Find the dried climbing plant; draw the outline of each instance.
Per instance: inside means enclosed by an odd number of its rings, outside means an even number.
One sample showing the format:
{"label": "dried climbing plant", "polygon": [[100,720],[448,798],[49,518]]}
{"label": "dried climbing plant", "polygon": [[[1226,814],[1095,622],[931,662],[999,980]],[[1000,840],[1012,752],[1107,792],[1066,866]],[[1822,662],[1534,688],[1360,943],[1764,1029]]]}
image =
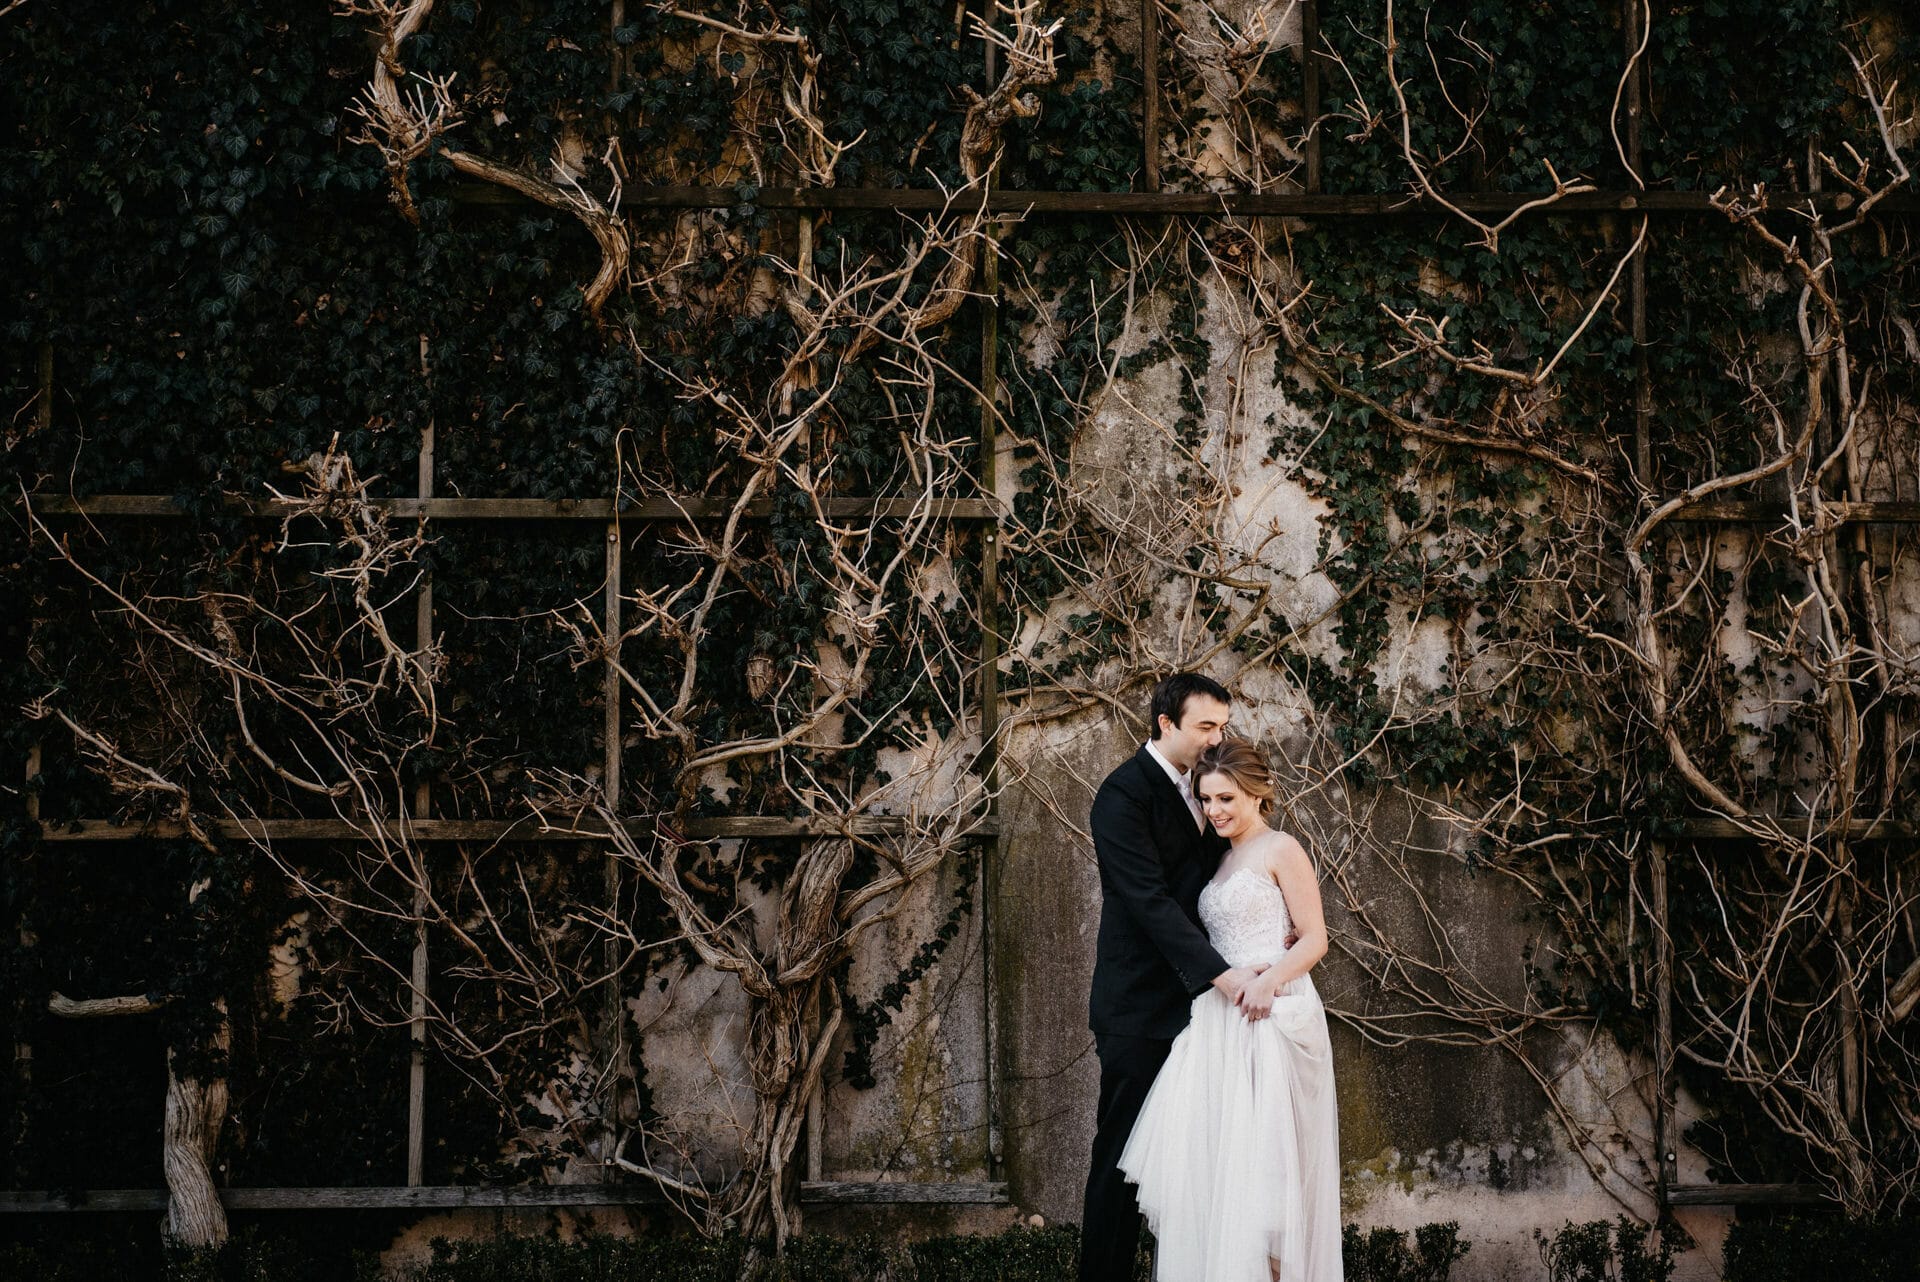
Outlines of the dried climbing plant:
{"label": "dried climbing plant", "polygon": [[[1288,229],[1248,218],[1130,239],[1113,297],[1121,346],[1140,347],[1151,278],[1199,276],[1229,346],[1210,353],[1231,394],[1179,423],[1130,400],[1119,349],[1088,412],[1123,411],[1172,458],[1183,492],[1062,467],[1052,483],[1079,500],[1050,528],[1015,533],[1022,551],[1088,573],[1068,605],[1124,641],[1092,675],[1038,683],[1023,692],[1035,721],[1130,705],[1155,673],[1189,665],[1235,670],[1243,689],[1270,689],[1276,667],[1304,694],[1278,715],[1292,777],[1285,822],[1315,850],[1340,923],[1334,946],[1364,979],[1335,1013],[1372,1044],[1496,1047],[1522,1066],[1596,1183],[1636,1214],[1653,1214],[1657,895],[1672,896],[1674,1050],[1684,1082],[1713,1090],[1711,1117],[1693,1137],[1730,1178],[1759,1175],[1721,1124],[1730,1115],[1760,1115],[1828,1196],[1853,1215],[1899,1213],[1920,1181],[1919,1049],[1907,1021],[1920,999],[1915,897],[1898,830],[1861,837],[1905,813],[1913,782],[1912,664],[1889,613],[1908,543],[1843,516],[1849,505],[1910,494],[1914,413],[1887,370],[1913,348],[1882,296],[1842,284],[1846,241],[1891,237],[1872,210],[1910,180],[1900,141],[1909,131],[1885,52],[1848,51],[1865,138],[1810,162],[1845,193],[1838,217],[1780,192],[1718,192],[1750,290],[1791,297],[1792,330],[1717,338],[1755,428],[1749,453],[1691,468],[1678,488],[1633,471],[1630,449],[1577,431],[1575,354],[1601,330],[1620,331],[1628,265],[1649,248],[1649,218],[1620,219],[1584,269],[1598,287],[1545,300],[1538,344],[1516,361],[1513,326],[1463,331],[1459,303],[1485,287],[1423,278],[1424,307],[1351,299],[1311,278]],[[1333,410],[1375,449],[1397,436],[1408,452],[1385,480],[1406,502],[1371,520],[1371,569],[1349,571],[1306,612],[1274,608],[1304,583],[1270,507],[1278,486],[1305,479],[1325,506],[1319,523],[1348,537],[1341,480],[1316,460]],[[1398,119],[1401,172],[1490,257],[1510,249],[1520,212],[1493,223],[1464,213],[1434,188],[1430,174],[1473,144],[1477,113],[1440,88],[1463,133],[1444,155],[1419,153],[1389,8],[1379,51]],[[1477,956],[1439,900],[1446,881],[1468,875],[1510,886],[1537,929],[1522,972]],[[1223,21],[1179,43],[1219,102],[1208,118],[1243,131],[1213,151],[1257,156],[1271,125],[1236,109],[1264,58]],[[1276,440],[1262,490],[1251,392],[1264,365],[1326,407]],[[1391,612],[1367,664],[1346,677],[1333,669],[1357,644],[1333,628],[1371,597]],[[1524,469],[1535,478],[1515,520],[1460,484],[1479,469]],[[1703,529],[1686,521],[1695,505],[1736,495],[1778,507],[1776,523]],[[1424,625],[1443,629],[1448,662],[1438,689],[1401,670]],[[1458,749],[1467,726],[1502,726],[1496,756],[1463,755],[1438,772],[1421,759]],[[1609,1034],[1639,1045],[1631,1078],[1585,1050]],[[1366,111],[1362,77],[1328,47],[1331,75],[1352,81],[1365,131],[1392,126]],[[1182,621],[1176,637],[1141,629],[1149,596]],[[1360,309],[1382,324],[1371,356],[1349,349]],[[1683,840],[1682,817],[1712,817],[1721,837]],[[1444,381],[1472,414],[1437,413],[1431,393]],[[1316,576],[1349,555],[1323,534]],[[1592,185],[1559,179],[1547,161],[1553,203]],[[1398,397],[1377,390],[1394,371],[1414,370]],[[1048,795],[1061,822],[1082,821]]]}
{"label": "dried climbing plant", "polygon": [[[342,4],[374,28],[373,83],[358,105],[363,142],[380,150],[401,213],[419,219],[416,167],[433,158],[578,217],[601,251],[584,310],[610,326],[610,301],[630,291],[727,324],[729,309],[777,309],[790,323],[778,369],[743,375],[701,350],[664,350],[625,333],[632,359],[714,428],[721,507],[679,526],[662,558],[679,578],[626,593],[620,634],[607,634],[596,598],[544,614],[584,664],[606,665],[618,680],[625,727],[671,767],[610,802],[596,777],[537,770],[529,806],[555,843],[609,847],[621,877],[662,906],[670,937],[738,984],[746,1004],[749,1111],[720,1180],[676,1121],[635,1112],[632,1071],[578,1026],[595,1001],[664,944],[637,931],[630,897],[602,903],[555,872],[504,868],[502,849],[429,847],[412,835],[416,763],[437,749],[446,656],[434,642],[396,638],[389,613],[423,583],[435,539],[424,521],[404,533],[338,447],[299,465],[300,491],[280,495],[282,534],[262,562],[303,549],[322,567],[295,585],[259,573],[250,590],[165,599],[103,578],[42,523],[38,532],[88,585],[120,609],[140,643],[128,674],[148,684],[224,691],[252,764],[198,732],[199,703],[165,699],[143,737],[167,743],[164,766],[146,765],[48,699],[29,713],[61,721],[114,789],[137,799],[154,796],[210,850],[209,813],[248,828],[254,796],[287,788],[325,805],[362,839],[348,860],[314,863],[260,839],[258,847],[356,958],[323,978],[342,1020],[396,1027],[423,1020],[435,1048],[506,1114],[520,1110],[525,1044],[570,1050],[597,1060],[547,1099],[547,1127],[522,1126],[516,1143],[550,1159],[552,1145],[590,1130],[592,1155],[656,1186],[703,1228],[783,1242],[800,1227],[794,1153],[842,1023],[844,970],[863,940],[898,914],[924,884],[976,850],[988,802],[976,699],[980,617],[952,580],[953,558],[968,555],[942,509],[972,491],[973,423],[945,421],[936,394],[955,379],[939,335],[969,298],[989,241],[986,216],[961,198],[985,185],[1010,124],[1037,112],[1060,23],[1041,21],[1036,4],[1005,6],[966,34],[997,49],[1001,74],[985,92],[968,89],[956,158],[967,183],[947,209],[901,225],[891,255],[844,256],[834,265],[760,257],[740,293],[698,279],[703,254],[726,248],[728,229],[691,212],[663,235],[665,266],[636,277],[626,220],[556,161],[549,176],[523,172],[458,145],[466,111],[452,77],[410,76],[401,49],[431,18],[431,0]],[[773,779],[814,831],[779,887],[772,944],[762,947],[745,905],[714,906],[713,861],[745,857],[681,835],[708,790]],[[857,140],[830,137],[808,39],[774,18],[742,13],[734,23],[688,13],[716,47],[751,45],[782,92],[752,98],[817,182]],[[739,737],[714,732],[715,669],[716,608],[741,593],[824,601],[809,649],[753,658],[746,681],[767,712]],[[881,383],[897,445],[882,515],[852,515],[840,502],[838,397],[850,379]],[[395,933],[446,940],[443,988],[427,991],[388,940]],[[640,500],[688,501],[616,450],[606,488]],[[911,711],[869,703],[881,662],[918,674]],[[908,765],[879,785],[841,763],[882,748],[905,750]],[[784,548],[768,540],[763,509],[776,495],[804,529]],[[274,710],[273,738],[247,730],[256,705]],[[224,1237],[224,1219],[181,1237],[204,1245]],[[210,1150],[217,1133],[204,1119],[191,1145]],[[492,995],[479,1014],[459,996],[477,988]],[[891,815],[878,832],[859,821],[877,806]],[[173,662],[143,664],[145,646],[159,646]]]}
{"label": "dried climbing plant", "polygon": [[[1292,223],[1234,218],[1124,222],[1063,281],[1068,243],[1005,260],[1008,380],[990,409],[1024,472],[997,528],[1011,605],[986,618],[962,573],[983,551],[943,516],[947,500],[979,496],[975,375],[950,353],[1019,219],[983,214],[976,198],[1062,78],[1061,22],[1030,2],[957,13],[948,36],[994,49],[992,83],[956,86],[946,207],[858,234],[810,216],[775,250],[754,250],[734,213],[622,214],[630,155],[610,130],[592,180],[565,145],[538,173],[463,146],[487,90],[408,68],[432,0],[342,0],[374,40],[357,139],[378,152],[400,214],[418,221],[434,165],[521,193],[587,230],[596,260],[578,284],[593,330],[674,404],[674,424],[710,434],[705,476],[670,471],[624,435],[605,450],[605,493],[688,509],[626,575],[616,627],[592,594],[528,612],[576,667],[609,672],[641,777],[623,781],[538,762],[514,806],[555,843],[521,860],[472,844],[429,848],[413,836],[418,781],[489,804],[495,775],[464,757],[447,767],[449,653],[393,623],[429,576],[436,527],[395,518],[341,447],[289,465],[278,536],[206,561],[245,583],[180,595],[95,566],[96,545],[35,522],[36,539],[117,622],[143,713],[118,725],[70,690],[29,705],[136,814],[169,817],[206,850],[293,800],[349,823],[360,842],[331,862],[253,843],[354,956],[318,979],[344,1025],[414,1023],[505,1114],[521,1109],[529,1071],[585,1063],[513,1142],[550,1169],[572,1152],[652,1183],[701,1227],[784,1240],[800,1229],[796,1159],[808,1106],[845,1039],[846,964],[927,886],[976,851],[990,800],[977,691],[983,629],[1005,636],[1003,744],[1077,717],[1131,715],[1154,675],[1187,666],[1228,674],[1246,692],[1288,688],[1289,825],[1319,854],[1345,960],[1366,982],[1336,1013],[1371,1043],[1497,1047],[1523,1066],[1599,1184],[1638,1210],[1653,1179],[1647,1074],[1624,1101],[1570,1075],[1568,1047],[1652,1020],[1656,860],[1692,907],[1671,917],[1678,1056],[1768,1119],[1849,1212],[1899,1211],[1920,1177],[1914,889],[1896,850],[1858,840],[1863,822],[1900,816],[1912,782],[1912,670],[1888,595],[1907,547],[1843,517],[1847,504],[1900,495],[1914,415],[1888,368],[1914,331],[1841,269],[1850,243],[1893,236],[1874,207],[1909,181],[1899,141],[1912,129],[1880,53],[1851,54],[1872,147],[1821,150],[1817,170],[1851,198],[1839,219],[1776,193],[1719,192],[1751,292],[1795,295],[1793,332],[1739,334],[1723,352],[1756,427],[1746,452],[1639,475],[1616,427],[1575,430],[1593,348],[1620,338],[1625,275],[1653,246],[1647,216],[1613,219],[1575,257],[1532,275],[1533,342],[1464,306],[1560,201],[1595,184],[1544,161],[1545,198],[1494,222],[1449,199],[1449,167],[1485,144],[1489,108],[1456,86],[1495,60],[1462,29],[1455,61],[1405,59],[1389,5],[1371,71],[1328,45],[1324,74],[1353,91],[1317,122],[1272,107],[1295,6],[1174,5],[1173,73],[1218,132],[1175,139],[1187,172],[1252,191],[1285,190],[1311,128],[1388,141],[1397,184],[1446,214],[1460,242],[1393,303],[1315,274],[1327,260]],[[688,179],[836,186],[864,140],[840,131],[822,36],[770,4],[651,8],[676,22],[670,56],[720,69],[735,95],[720,158]],[[721,1172],[689,1129],[638,1106],[634,1046],[595,1027],[600,1003],[672,947],[739,986],[751,1103]],[[1539,926],[1523,976],[1475,963],[1433,887],[1468,872],[1511,890]],[[188,1241],[223,1237],[209,1172],[221,1083],[183,1074],[168,1169]],[[783,803],[809,827],[763,900],[742,889],[755,853],[689,833],[734,798]],[[1166,474],[1102,465],[1075,452],[1090,421],[1128,424]],[[1712,535],[1685,521],[1688,505],[1738,496],[1781,504],[1785,520]],[[742,609],[770,617],[806,599],[809,635],[737,645]],[[1321,541],[1309,566],[1270,509],[1284,495],[1315,502]],[[999,778],[1079,825],[1032,761],[1005,755]],[[755,326],[778,327],[775,359],[743,371],[716,349]],[[395,942],[430,934],[452,984],[426,992]],[[1428,689],[1403,670],[1422,628],[1441,633],[1447,677]],[[64,1016],[145,1011],[147,998],[54,997]],[[1722,819],[1739,849],[1677,839],[1679,816]],[[1174,369],[1179,415],[1143,389],[1142,370]],[[567,850],[611,851],[611,884]],[[855,391],[886,408],[857,423],[844,407]],[[678,317],[677,334],[640,326],[641,311]],[[872,764],[883,748],[907,764],[883,781]]]}

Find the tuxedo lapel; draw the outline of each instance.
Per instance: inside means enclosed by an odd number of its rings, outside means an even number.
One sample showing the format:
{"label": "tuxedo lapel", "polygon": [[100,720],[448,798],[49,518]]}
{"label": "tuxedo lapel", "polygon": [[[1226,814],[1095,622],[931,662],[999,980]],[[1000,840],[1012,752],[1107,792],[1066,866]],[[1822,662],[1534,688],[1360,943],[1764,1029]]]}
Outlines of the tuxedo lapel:
{"label": "tuxedo lapel", "polygon": [[1152,797],[1153,839],[1162,852],[1163,862],[1171,866],[1184,865],[1202,854],[1202,830],[1196,826],[1191,810],[1179,789],[1154,756],[1143,746],[1134,758],[1148,778]]}

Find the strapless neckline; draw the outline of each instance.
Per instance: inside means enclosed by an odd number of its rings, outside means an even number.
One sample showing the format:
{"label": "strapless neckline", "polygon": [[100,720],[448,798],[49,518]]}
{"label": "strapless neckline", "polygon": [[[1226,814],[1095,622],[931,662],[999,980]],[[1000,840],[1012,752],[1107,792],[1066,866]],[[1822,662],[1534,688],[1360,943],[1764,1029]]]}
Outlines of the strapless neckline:
{"label": "strapless neckline", "polygon": [[[1286,951],[1286,939],[1291,930],[1291,918],[1283,890],[1268,874],[1251,868],[1240,868],[1223,878],[1211,880],[1200,892],[1197,905],[1199,919],[1219,955],[1232,966],[1275,961]],[[1243,886],[1243,880],[1253,888]]]}
{"label": "strapless neckline", "polygon": [[1203,893],[1207,890],[1221,889],[1240,876],[1250,876],[1278,890],[1277,884],[1273,883],[1270,877],[1264,877],[1252,869],[1241,867],[1226,877],[1210,879],[1203,889]]}

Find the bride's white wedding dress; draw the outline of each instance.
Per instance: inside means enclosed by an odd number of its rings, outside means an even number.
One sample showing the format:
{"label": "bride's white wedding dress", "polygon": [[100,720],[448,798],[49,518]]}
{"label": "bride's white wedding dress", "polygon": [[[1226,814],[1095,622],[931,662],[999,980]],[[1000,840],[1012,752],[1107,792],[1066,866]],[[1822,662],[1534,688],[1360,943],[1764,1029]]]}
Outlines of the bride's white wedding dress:
{"label": "bride's white wedding dress", "polygon": [[[1309,975],[1285,985],[1266,1020],[1250,1021],[1219,991],[1211,988],[1193,1000],[1190,1025],[1176,1038],[1118,1162],[1127,1179],[1138,1185],[1138,1202],[1157,1240],[1155,1277],[1162,1282],[1335,1282],[1342,1278],[1336,1098],[1325,1012]],[[1292,927],[1283,892],[1266,874],[1243,869],[1205,887],[1198,902],[1201,919],[1216,950],[1235,967],[1279,960]]]}

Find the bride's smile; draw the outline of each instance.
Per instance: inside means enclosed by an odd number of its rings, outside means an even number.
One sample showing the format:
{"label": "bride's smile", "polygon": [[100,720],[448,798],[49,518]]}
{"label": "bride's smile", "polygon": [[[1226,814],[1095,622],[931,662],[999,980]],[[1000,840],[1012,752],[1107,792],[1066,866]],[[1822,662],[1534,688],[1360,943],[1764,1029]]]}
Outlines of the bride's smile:
{"label": "bride's smile", "polygon": [[1260,800],[1236,789],[1228,775],[1211,773],[1199,780],[1196,792],[1204,813],[1218,835],[1237,845],[1268,828],[1260,812]]}

